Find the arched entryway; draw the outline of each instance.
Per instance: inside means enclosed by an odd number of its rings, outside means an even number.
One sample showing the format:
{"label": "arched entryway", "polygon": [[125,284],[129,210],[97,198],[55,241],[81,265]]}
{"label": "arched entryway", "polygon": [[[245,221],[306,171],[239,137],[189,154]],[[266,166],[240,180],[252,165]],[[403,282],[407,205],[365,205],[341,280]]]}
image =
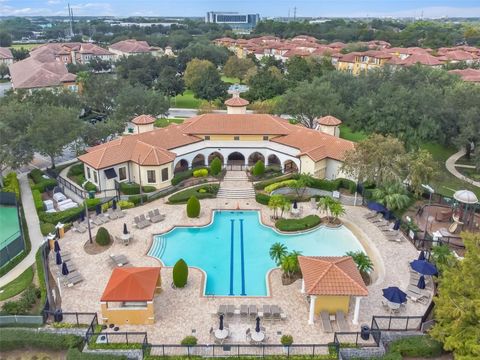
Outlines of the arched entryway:
{"label": "arched entryway", "polygon": [[268,156],[267,161],[268,159],[267,165],[270,166],[277,166],[281,168],[281,162],[279,158],[274,154],[272,154]]}
{"label": "arched entryway", "polygon": [[296,173],[298,172],[298,168],[296,164],[292,160],[288,160],[284,162],[284,172],[287,173]]}
{"label": "arched entryway", "polygon": [[208,157],[208,164],[210,165],[212,161],[216,158],[219,158],[222,164],[224,164],[224,158],[222,154],[218,152],[212,152]]}
{"label": "arched entryway", "polygon": [[198,154],[193,158],[192,163],[192,168],[201,167],[205,166],[205,156],[202,154]]}
{"label": "arched entryway", "polygon": [[245,156],[239,152],[234,152],[230,154],[229,153],[227,160],[227,164],[232,165],[245,165]]}
{"label": "arched entryway", "polygon": [[183,159],[181,159],[176,165],[174,169],[174,174],[188,170],[189,167],[188,162],[187,160]]}
{"label": "arched entryway", "polygon": [[258,152],[255,152],[251,154],[248,159],[248,165],[251,166],[255,165],[260,159],[265,165],[265,158],[262,154]]}

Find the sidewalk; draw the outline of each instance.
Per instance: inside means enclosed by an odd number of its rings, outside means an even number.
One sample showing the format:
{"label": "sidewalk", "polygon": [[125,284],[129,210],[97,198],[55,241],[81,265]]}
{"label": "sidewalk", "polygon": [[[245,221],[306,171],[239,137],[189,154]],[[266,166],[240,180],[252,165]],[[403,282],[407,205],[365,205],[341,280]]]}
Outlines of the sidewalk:
{"label": "sidewalk", "polygon": [[463,175],[456,169],[455,164],[461,157],[465,155],[465,150],[462,149],[447,159],[445,164],[447,169],[450,173],[456,177],[469,183],[475,186],[480,187],[480,183],[479,181],[475,181]]}
{"label": "sidewalk", "polygon": [[29,185],[27,175],[23,174],[18,177],[20,185],[22,203],[24,211],[31,243],[31,252],[15,267],[2,277],[0,279],[0,287],[2,287],[18,277],[29,267],[35,263],[35,256],[37,251],[44,241],[44,237],[41,233],[40,228],[39,221],[35,207],[31,190]]}

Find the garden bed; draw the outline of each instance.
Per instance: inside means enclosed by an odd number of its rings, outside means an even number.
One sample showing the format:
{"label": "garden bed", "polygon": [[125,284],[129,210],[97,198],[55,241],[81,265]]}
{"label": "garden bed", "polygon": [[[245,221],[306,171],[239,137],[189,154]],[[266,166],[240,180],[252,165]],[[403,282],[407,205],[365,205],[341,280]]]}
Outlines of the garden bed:
{"label": "garden bed", "polygon": [[293,232],[304,231],[315,227],[319,225],[321,221],[320,217],[316,215],[309,215],[305,217],[297,219],[280,219],[275,222],[275,227],[279,230],[285,232]]}
{"label": "garden bed", "polygon": [[198,199],[215,198],[218,192],[219,188],[218,184],[208,184],[199,186],[180,191],[176,193],[168,198],[168,203],[175,204],[186,203],[191,196],[197,197]]}

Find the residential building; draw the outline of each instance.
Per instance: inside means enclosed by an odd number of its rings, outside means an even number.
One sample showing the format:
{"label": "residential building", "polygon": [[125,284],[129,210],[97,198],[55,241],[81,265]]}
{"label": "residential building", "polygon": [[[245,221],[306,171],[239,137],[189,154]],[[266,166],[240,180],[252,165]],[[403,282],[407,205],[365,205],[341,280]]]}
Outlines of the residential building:
{"label": "residential building", "polygon": [[348,71],[354,75],[358,75],[362,72],[368,71],[375,68],[383,67],[394,56],[386,52],[382,51],[373,50],[369,50],[364,52],[353,52],[345,54],[338,58],[336,65],[337,70],[344,71]]}
{"label": "residential building", "polygon": [[8,66],[12,64],[13,64],[14,60],[12,53],[10,49],[6,47],[0,47],[0,64],[3,64]]}
{"label": "residential building", "polygon": [[205,19],[205,23],[210,23],[225,24],[230,26],[234,30],[241,32],[250,32],[256,25],[260,20],[260,14],[243,14],[235,12],[216,12],[212,11],[207,13]]}
{"label": "residential building", "polygon": [[161,48],[155,47],[150,46],[147,41],[138,41],[134,39],[130,39],[126,40],[120,41],[109,46],[108,50],[115,55],[116,60],[117,59],[123,56],[139,55],[146,54],[150,54],[153,56],[161,56],[165,53]]}
{"label": "residential building", "polygon": [[[226,101],[227,113],[211,113],[193,117],[180,124],[172,124],[167,127],[153,129],[152,118],[146,116],[138,117],[132,121],[136,127],[135,134],[124,136],[106,143],[87,149],[87,153],[77,158],[85,164],[85,177],[101,190],[115,189],[118,182],[134,182],[155,187],[159,189],[169,187],[175,173],[184,171],[190,168],[209,165],[214,158],[218,157],[224,165],[236,166],[242,169],[252,166],[260,159],[266,164],[279,166],[284,172],[295,172],[308,173],[319,178],[333,179],[346,176],[340,170],[346,151],[353,149],[354,143],[338,137],[339,131],[324,132],[290,124],[286,119],[266,114],[246,114],[248,102],[235,95],[232,99]],[[145,126],[146,131],[141,130]]]}
{"label": "residential building", "polygon": [[480,84],[480,69],[473,69],[467,68],[469,69],[464,69],[462,70],[458,69],[454,70],[450,70],[449,73],[456,74],[460,76],[464,81],[471,82],[478,84]]}

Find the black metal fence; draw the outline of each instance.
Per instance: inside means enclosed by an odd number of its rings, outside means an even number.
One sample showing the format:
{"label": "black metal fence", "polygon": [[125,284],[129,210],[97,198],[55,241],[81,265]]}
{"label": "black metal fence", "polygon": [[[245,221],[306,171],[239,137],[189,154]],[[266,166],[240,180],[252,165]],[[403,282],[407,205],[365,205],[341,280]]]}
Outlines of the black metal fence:
{"label": "black metal fence", "polygon": [[353,347],[357,348],[370,347],[378,347],[379,345],[381,334],[381,330],[371,329],[365,332],[335,332],[334,337],[334,342],[339,348],[344,347]]}
{"label": "black metal fence", "polygon": [[3,205],[7,207],[15,207],[17,215],[18,223],[18,229],[15,233],[11,234],[0,242],[0,267],[5,265],[19,255],[25,250],[25,243],[23,235],[22,226],[22,220],[20,212],[20,208],[18,203],[16,199],[16,194],[12,192],[0,192],[0,205]]}
{"label": "black metal fence", "polygon": [[411,331],[420,330],[423,322],[423,316],[373,316],[371,326],[372,331]]}
{"label": "black metal fence", "polygon": [[54,320],[54,322],[59,323],[64,323],[73,325],[79,327],[86,327],[95,329],[95,326],[98,325],[98,318],[96,313],[84,312],[69,312],[53,311],[47,310],[49,311],[43,311],[47,318],[51,316]]}
{"label": "black metal fence", "polygon": [[250,356],[255,357],[280,356],[311,356],[330,355],[336,359],[338,352],[337,344],[331,344],[295,344],[288,346],[270,344],[252,345],[248,344],[200,345],[193,346],[173,345],[155,345],[149,344],[147,348],[147,354],[153,356],[168,357],[172,356],[219,357],[246,357]]}

